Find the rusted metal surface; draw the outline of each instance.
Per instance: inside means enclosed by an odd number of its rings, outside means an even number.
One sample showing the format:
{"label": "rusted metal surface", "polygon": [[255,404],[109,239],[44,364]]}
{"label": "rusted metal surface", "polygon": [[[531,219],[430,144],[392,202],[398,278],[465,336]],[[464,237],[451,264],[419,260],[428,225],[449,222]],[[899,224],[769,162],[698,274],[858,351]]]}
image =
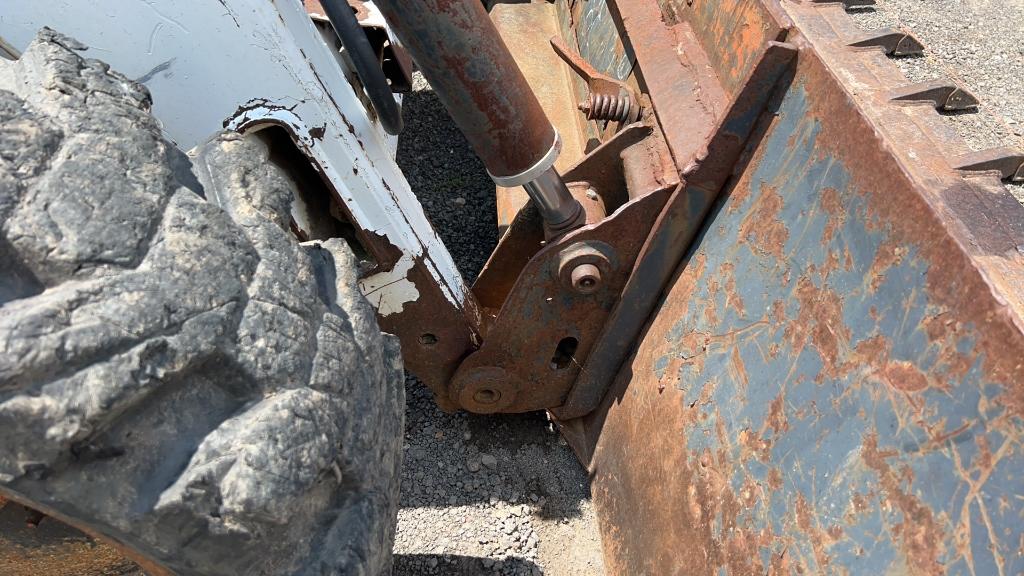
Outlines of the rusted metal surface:
{"label": "rusted metal surface", "polygon": [[[636,58],[628,44],[624,43],[618,32],[616,22],[606,2],[589,0],[574,0],[567,11],[572,25],[571,33],[562,37],[567,44],[598,72],[625,83],[640,92],[635,71]],[[588,121],[584,120],[585,132],[590,143],[587,149],[592,149],[612,136],[619,126],[603,121]],[[586,81],[579,77],[574,77],[575,96],[577,101],[582,102],[588,100],[588,89]]]}
{"label": "rusted metal surface", "polygon": [[[760,57],[760,52],[768,41],[786,41],[786,31],[791,25],[784,15],[762,0],[658,0],[666,19],[670,24],[687,23],[708,58],[711,69],[704,72],[717,76],[727,94],[734,95],[741,87]],[[615,4],[623,5],[621,0]]]}
{"label": "rusted metal surface", "polygon": [[614,18],[607,2],[588,0],[576,0],[572,2],[573,27],[576,33],[578,51],[582,58],[600,72],[621,81],[628,81],[636,62],[636,57],[629,45],[623,42]]}
{"label": "rusted metal surface", "polygon": [[[599,204],[602,214],[612,213],[628,201],[661,188],[672,189],[678,182],[678,178],[664,142],[652,127],[638,122],[622,130],[611,140],[593,151],[565,172],[565,176],[592,221],[596,222],[592,205]],[[528,203],[520,210],[499,242],[473,287],[473,291],[480,305],[486,334],[526,265],[546,244],[543,223],[533,206]],[[633,230],[632,234],[645,235],[646,230]],[[583,194],[577,187],[583,184]]]}
{"label": "rusted metal surface", "polygon": [[553,411],[561,419],[578,418],[594,410],[605,395],[612,380],[654,308],[657,300],[682,258],[688,245],[699,231],[719,192],[730,175],[757,120],[761,116],[774,88],[788,68],[796,52],[795,46],[771,41],[761,50],[760,61],[750,70],[750,74],[701,155],[684,174],[685,186],[675,191],[651,231],[620,301],[608,319],[594,349],[564,405]]}
{"label": "rusted metal surface", "polygon": [[541,221],[531,203],[524,207],[499,243],[473,288],[484,315],[483,345],[463,362],[452,383],[452,400],[474,412],[519,412],[559,406],[564,400],[608,314],[619,299],[619,292],[633,271],[635,258],[678,178],[664,143],[650,125],[637,123],[626,128],[565,172],[572,191],[587,211],[589,225],[549,242]]}
{"label": "rusted metal surface", "polygon": [[[327,22],[326,14],[319,0],[303,0],[303,4],[307,12],[313,20],[323,22]],[[365,18],[365,15],[357,12],[357,17],[363,16],[359,19]]]}
{"label": "rusted metal surface", "polygon": [[[433,391],[435,401],[442,410],[453,411],[459,407],[449,400],[450,382],[462,359],[480,345],[481,316],[475,302],[461,310],[445,305],[447,295],[430,273],[425,260],[416,259],[401,280],[412,284],[419,296],[416,300],[405,304],[402,310],[393,314],[377,317],[381,330],[399,336],[405,368],[414,374]],[[372,301],[373,295],[372,290],[366,296]]]}
{"label": "rusted metal surface", "polygon": [[685,169],[703,149],[719,118],[724,112],[728,99],[705,53],[687,23],[679,23],[669,26],[656,4],[643,0],[618,0],[607,5],[617,22],[621,22],[624,38],[637,58],[636,71],[642,88],[650,97],[666,142],[680,170]]}
{"label": "rusted metal surface", "polygon": [[[579,198],[588,214],[590,201],[599,200],[606,215],[621,206],[629,198],[637,197],[660,187],[670,187],[678,180],[664,144],[652,127],[640,122],[623,129],[607,142],[594,150],[566,171],[565,177],[572,184],[584,183],[595,190],[596,196]],[[474,292],[483,307],[500,307],[526,262],[541,249],[545,241],[542,225],[535,211],[527,205],[522,207],[501,239],[474,285]],[[627,166],[627,161],[635,162],[635,166]]]}
{"label": "rusted metal surface", "polygon": [[566,436],[589,465],[609,574],[1018,574],[1024,570],[1020,444],[1024,403],[1024,209],[999,185],[997,175],[964,178],[955,159],[968,152],[928,107],[892,104],[892,89],[905,81],[880,51],[849,48],[858,33],[839,4],[784,3],[800,33],[789,37],[801,52],[720,201],[711,212],[598,413],[566,424]]}
{"label": "rusted metal surface", "polygon": [[[639,231],[649,229],[669,194],[669,189],[660,189],[631,201],[607,218],[571,232],[543,248],[525,265],[484,338],[483,345],[462,363],[452,382],[452,397],[466,409],[476,412],[521,412],[559,406],[580,371],[580,359],[586,358],[606,316],[618,300],[621,288],[631,274],[632,264],[645,238]],[[582,264],[593,264],[601,269],[602,283],[596,291],[582,294],[572,283],[572,269]],[[568,346],[565,361],[559,361],[559,351]],[[474,401],[483,394],[488,402]]]}
{"label": "rusted metal surface", "polygon": [[536,165],[552,147],[556,133],[479,0],[426,0],[415,2],[377,1],[391,27],[413,56],[421,70],[492,176],[507,177],[518,175]]}
{"label": "rusted metal surface", "polygon": [[[554,53],[548,44],[548,37],[560,33],[555,5],[543,3],[524,4],[497,4],[489,12],[495,26],[540,103],[547,117],[556,128],[562,140],[562,151],[555,163],[557,169],[562,172],[575,164],[584,154],[583,132],[570,82],[571,71]],[[498,235],[502,235],[529,198],[521,186],[509,188],[498,186],[496,192]]]}
{"label": "rusted metal surface", "polygon": [[522,186],[540,213],[553,237],[578,227],[584,223],[582,207],[569,191],[554,165],[561,151],[561,140],[481,3],[475,0],[433,0],[401,5],[391,0],[383,0],[382,7],[392,27],[403,40],[440,99],[482,161],[497,185],[507,187]]}
{"label": "rusted metal surface", "polygon": [[642,112],[639,95],[626,83],[599,72],[570,47],[558,36],[552,36],[550,43],[556,54],[586,83],[588,90],[587,98],[578,104],[578,109],[583,112],[587,120],[612,121],[623,123],[632,123],[640,119]]}
{"label": "rusted metal surface", "polygon": [[[479,346],[481,317],[475,300],[468,297],[461,306],[451,306],[450,287],[437,281],[432,260],[421,256],[409,256],[391,242],[387,236],[361,226],[350,210],[355,207],[353,199],[335,185],[295,127],[287,123],[260,118],[249,121],[242,117],[237,119],[235,129],[241,132],[254,132],[265,135],[277,156],[291,153],[292,163],[281,166],[301,187],[305,195],[318,202],[313,209],[329,205],[334,218],[352,226],[351,237],[345,239],[366,261],[359,274],[360,289],[377,311],[381,329],[398,337],[402,347],[405,367],[430,388],[439,407],[450,412],[458,408],[449,400],[448,385],[462,359]],[[389,300],[386,290],[397,283],[405,283],[412,299],[399,303]],[[301,240],[324,240],[328,237],[311,236],[293,222],[293,229]],[[390,185],[382,179],[381,184],[388,194],[395,195]],[[285,136],[271,135],[276,128]]]}

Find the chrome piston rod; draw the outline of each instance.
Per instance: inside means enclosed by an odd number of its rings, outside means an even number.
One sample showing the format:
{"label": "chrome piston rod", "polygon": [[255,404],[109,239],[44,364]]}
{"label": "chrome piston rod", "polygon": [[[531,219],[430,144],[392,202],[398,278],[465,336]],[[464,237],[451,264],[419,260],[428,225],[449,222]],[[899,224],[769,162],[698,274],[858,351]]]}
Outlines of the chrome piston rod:
{"label": "chrome piston rod", "polygon": [[553,165],[561,149],[560,138],[499,34],[480,0],[375,0],[389,25],[408,51],[497,184],[506,187],[524,186],[550,229],[561,233],[583,223],[583,209],[571,194]]}

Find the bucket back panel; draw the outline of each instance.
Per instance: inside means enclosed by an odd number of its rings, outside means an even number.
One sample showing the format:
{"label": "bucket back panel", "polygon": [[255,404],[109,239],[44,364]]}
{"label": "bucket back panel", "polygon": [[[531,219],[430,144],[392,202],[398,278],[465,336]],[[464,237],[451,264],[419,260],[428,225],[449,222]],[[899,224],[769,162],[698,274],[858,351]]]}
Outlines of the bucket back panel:
{"label": "bucket back panel", "polygon": [[[590,467],[610,574],[679,574],[850,573],[855,574],[1020,573],[1024,568],[1018,495],[1024,492],[1020,446],[1024,369],[1018,352],[1024,348],[1020,316],[985,272],[993,266],[1024,269],[1023,238],[1006,236],[998,243],[971,246],[934,191],[982,194],[996,182],[964,180],[948,169],[929,175],[929,189],[903,168],[814,52],[805,51],[765,133],[676,275],[636,349],[589,428],[598,436]],[[1004,217],[1024,219],[1024,208]]]}
{"label": "bucket back panel", "polygon": [[670,24],[685,23],[691,28],[707,55],[725,89],[731,94],[735,93],[757,61],[766,41],[785,41],[785,30],[790,21],[775,6],[773,1],[757,0],[659,0],[665,22]]}

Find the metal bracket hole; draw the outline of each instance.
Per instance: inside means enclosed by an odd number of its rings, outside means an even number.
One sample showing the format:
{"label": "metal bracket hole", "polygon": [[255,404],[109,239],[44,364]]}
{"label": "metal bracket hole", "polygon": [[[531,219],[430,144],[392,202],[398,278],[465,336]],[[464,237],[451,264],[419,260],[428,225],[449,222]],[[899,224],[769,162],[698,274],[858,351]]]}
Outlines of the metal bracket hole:
{"label": "metal bracket hole", "polygon": [[572,362],[579,344],[578,338],[570,337],[565,337],[558,344],[551,360],[551,367],[555,370],[563,370],[569,367]]}

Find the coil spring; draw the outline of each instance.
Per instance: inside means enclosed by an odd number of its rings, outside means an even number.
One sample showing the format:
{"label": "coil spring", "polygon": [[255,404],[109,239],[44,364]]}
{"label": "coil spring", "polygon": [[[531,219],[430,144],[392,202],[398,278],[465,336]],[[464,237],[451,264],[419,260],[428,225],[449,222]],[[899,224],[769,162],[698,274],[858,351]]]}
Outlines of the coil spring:
{"label": "coil spring", "polygon": [[588,99],[579,105],[579,109],[584,112],[588,120],[609,121],[625,122],[630,118],[631,108],[631,103],[628,96],[615,96],[591,93]]}

